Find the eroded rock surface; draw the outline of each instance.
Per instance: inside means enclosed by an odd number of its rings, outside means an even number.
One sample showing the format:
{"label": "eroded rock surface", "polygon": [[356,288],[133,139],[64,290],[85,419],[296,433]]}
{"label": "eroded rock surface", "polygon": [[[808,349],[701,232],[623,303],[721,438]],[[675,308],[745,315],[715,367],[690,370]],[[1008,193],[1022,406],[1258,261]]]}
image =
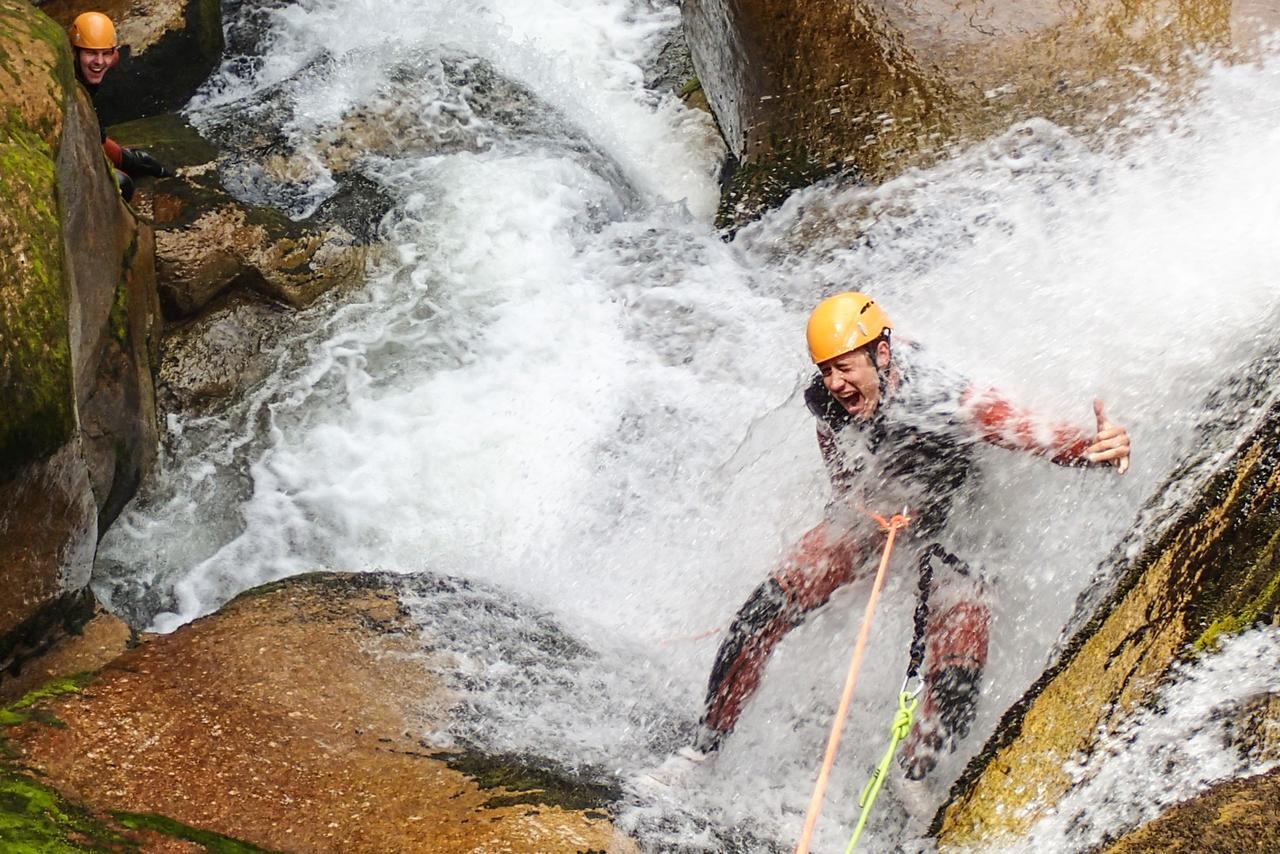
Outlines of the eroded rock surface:
{"label": "eroded rock surface", "polygon": [[216,161],[218,152],[179,116],[162,116],[112,128],[113,137],[122,144],[143,147],[178,170],[178,177],[156,181],[153,189],[140,191],[137,204],[152,215],[156,229],[157,276],[165,318],[176,321],[196,316],[218,296],[233,289],[249,289],[293,307],[305,307],[327,290],[357,282],[364,271],[365,249],[344,227],[311,219],[295,222],[274,208],[240,203],[223,188]]}
{"label": "eroded rock surface", "polygon": [[290,323],[290,315],[279,306],[249,293],[234,297],[191,322],[170,330],[159,372],[159,387],[163,407],[170,412],[193,410],[219,401],[240,396],[267,376],[271,368],[269,346]]}
{"label": "eroded rock surface", "polygon": [[585,809],[561,806],[545,775],[537,788],[482,788],[476,777],[452,768],[486,765],[425,748],[421,740],[449,706],[421,658],[415,629],[405,622],[395,577],[322,574],[297,578],[246,593],[219,612],[126,652],[76,692],[46,697],[6,733],[22,764],[65,795],[73,796],[95,812],[153,813],[272,850],[296,852],[631,851],[635,848],[610,826],[607,795]]}

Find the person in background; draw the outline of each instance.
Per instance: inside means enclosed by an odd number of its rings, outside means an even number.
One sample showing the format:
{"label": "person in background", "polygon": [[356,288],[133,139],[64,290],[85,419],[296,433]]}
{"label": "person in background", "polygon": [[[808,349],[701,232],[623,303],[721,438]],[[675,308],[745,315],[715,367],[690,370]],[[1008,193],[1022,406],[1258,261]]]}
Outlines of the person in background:
{"label": "person in background", "polygon": [[720,747],[760,682],[766,662],[779,641],[842,586],[873,574],[885,536],[875,516],[888,517],[905,508],[913,521],[900,536],[896,566],[906,557],[925,570],[929,612],[923,631],[925,649],[922,708],[901,758],[907,780],[924,780],[942,755],[966,735],[975,716],[982,673],[987,659],[989,612],[983,579],[939,543],[955,498],[977,482],[976,446],[981,442],[1039,456],[1061,466],[1109,467],[1123,475],[1130,463],[1128,432],[1107,420],[1101,400],[1094,400],[1096,431],[1090,434],[1073,425],[1046,423],[992,391],[978,388],[924,362],[918,348],[893,343],[891,321],[874,299],[850,291],[825,299],[812,312],[806,332],[810,354],[819,371],[805,391],[806,404],[816,420],[817,442],[834,491],[824,521],[805,534],[790,557],[749,598],[738,612],[715,658],[697,739],[674,758],[697,763]]}
{"label": "person in background", "polygon": [[[116,65],[120,58],[119,43],[114,25],[108,16],[99,12],[85,12],[76,17],[68,31],[77,79],[93,99],[108,71]],[[135,179],[143,176],[160,177],[171,177],[174,173],[145,151],[121,146],[101,131],[104,151],[113,166],[115,176],[122,196],[126,202],[132,201]]]}

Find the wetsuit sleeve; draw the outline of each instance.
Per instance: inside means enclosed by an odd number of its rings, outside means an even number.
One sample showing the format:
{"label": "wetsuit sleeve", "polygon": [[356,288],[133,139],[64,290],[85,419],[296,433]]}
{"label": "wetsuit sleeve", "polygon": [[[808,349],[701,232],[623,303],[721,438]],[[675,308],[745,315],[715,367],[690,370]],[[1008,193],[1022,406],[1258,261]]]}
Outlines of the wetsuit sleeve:
{"label": "wetsuit sleeve", "polygon": [[982,440],[1007,449],[1027,452],[1046,457],[1056,464],[1066,466],[1085,466],[1090,465],[1085,455],[1092,438],[1082,429],[1072,424],[1048,422],[1028,410],[1017,408],[993,389],[981,391],[969,386],[960,397],[961,410]]}
{"label": "wetsuit sleeve", "polygon": [[123,151],[120,145],[110,138],[105,136],[103,138],[103,148],[109,159],[116,168],[120,169],[123,165]]}

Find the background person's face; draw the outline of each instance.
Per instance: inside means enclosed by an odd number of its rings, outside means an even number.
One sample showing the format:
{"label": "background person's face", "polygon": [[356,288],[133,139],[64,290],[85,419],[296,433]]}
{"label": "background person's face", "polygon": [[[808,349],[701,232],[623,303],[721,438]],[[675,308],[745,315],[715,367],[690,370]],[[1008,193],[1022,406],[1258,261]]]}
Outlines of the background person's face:
{"label": "background person's face", "polygon": [[76,52],[82,78],[91,85],[96,85],[100,83],[109,69],[115,64],[118,58],[118,52],[117,48],[103,49],[94,49],[80,48]]}

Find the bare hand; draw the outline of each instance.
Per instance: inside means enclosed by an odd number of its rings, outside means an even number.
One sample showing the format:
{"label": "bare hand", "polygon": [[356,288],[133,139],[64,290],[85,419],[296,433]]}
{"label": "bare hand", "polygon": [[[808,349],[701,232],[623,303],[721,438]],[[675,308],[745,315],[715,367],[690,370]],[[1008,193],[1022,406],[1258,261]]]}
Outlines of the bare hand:
{"label": "bare hand", "polygon": [[1102,399],[1094,399],[1093,406],[1097,422],[1097,432],[1092,444],[1086,450],[1086,457],[1090,463],[1103,463],[1115,466],[1119,474],[1123,475],[1127,472],[1130,462],[1130,444],[1127,432],[1123,427],[1111,423],[1105,416]]}

